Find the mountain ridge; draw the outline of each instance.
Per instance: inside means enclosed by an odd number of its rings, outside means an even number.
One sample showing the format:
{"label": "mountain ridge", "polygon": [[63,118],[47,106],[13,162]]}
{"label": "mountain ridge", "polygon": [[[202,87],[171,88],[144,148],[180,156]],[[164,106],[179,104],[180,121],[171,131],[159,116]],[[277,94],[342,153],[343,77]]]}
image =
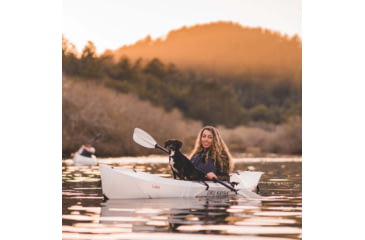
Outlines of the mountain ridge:
{"label": "mountain ridge", "polygon": [[150,59],[157,58],[165,62],[171,62],[183,68],[228,75],[263,74],[277,76],[285,76],[296,81],[301,81],[302,47],[301,39],[296,35],[289,37],[276,32],[258,27],[255,28],[243,26],[237,23],[221,21],[204,24],[199,24],[170,31],[164,39],[158,38],[154,40],[149,36],[130,45],[123,46],[113,52],[115,60],[119,59],[123,56],[133,59]]}

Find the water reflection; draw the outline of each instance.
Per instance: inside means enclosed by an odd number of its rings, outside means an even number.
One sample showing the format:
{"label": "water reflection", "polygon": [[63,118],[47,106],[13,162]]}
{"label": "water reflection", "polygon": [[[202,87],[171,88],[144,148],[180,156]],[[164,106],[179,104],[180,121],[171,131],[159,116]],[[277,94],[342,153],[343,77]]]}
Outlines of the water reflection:
{"label": "water reflection", "polygon": [[[301,162],[251,162],[236,164],[236,170],[245,170],[249,166],[257,171],[265,172],[260,182],[260,194],[268,197],[262,201],[249,201],[238,196],[221,198],[138,199],[128,200],[109,200],[104,202],[102,195],[99,170],[97,166],[91,167],[77,167],[64,165],[63,170],[63,239],[164,239],[221,239],[242,239],[243,235],[245,239],[301,239],[302,210],[301,185]],[[160,175],[166,177],[171,176],[168,165],[163,163],[112,163],[112,165],[125,167]]]}
{"label": "water reflection", "polygon": [[[123,200],[110,200],[102,204],[101,211],[100,223],[119,224],[127,222],[134,222],[131,226],[133,232],[150,230],[154,232],[158,231],[169,232],[195,232],[194,230],[189,231],[186,226],[195,225],[205,225],[213,223],[218,224],[232,224],[234,219],[233,212],[237,213],[238,206],[242,215],[247,211],[252,211],[253,208],[257,208],[261,205],[261,201],[245,201],[241,199],[225,198],[171,198],[169,199],[145,199]],[[182,231],[181,226],[185,226]],[[234,211],[232,208],[236,206]]]}

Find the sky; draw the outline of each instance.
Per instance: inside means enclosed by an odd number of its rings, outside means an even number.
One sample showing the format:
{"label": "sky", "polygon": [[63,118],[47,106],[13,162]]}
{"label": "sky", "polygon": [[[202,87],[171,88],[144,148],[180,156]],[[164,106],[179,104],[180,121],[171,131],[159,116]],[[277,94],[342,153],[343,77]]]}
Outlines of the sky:
{"label": "sky", "polygon": [[62,34],[75,45],[80,52],[89,40],[95,44],[97,52],[100,53],[107,49],[115,49],[128,44],[132,44],[148,35],[154,39],[166,36],[169,31],[185,26],[189,26],[217,21],[230,21],[238,23],[244,26],[267,28],[291,36],[296,34],[301,36],[301,0],[183,0],[66,0],[62,0]]}

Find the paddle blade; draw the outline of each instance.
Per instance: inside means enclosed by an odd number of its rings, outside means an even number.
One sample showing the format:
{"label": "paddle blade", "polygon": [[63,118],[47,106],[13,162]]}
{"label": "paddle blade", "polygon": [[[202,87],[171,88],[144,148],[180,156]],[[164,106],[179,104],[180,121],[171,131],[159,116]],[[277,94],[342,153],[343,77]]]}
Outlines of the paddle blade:
{"label": "paddle blade", "polygon": [[144,147],[149,148],[155,148],[157,143],[153,138],[152,136],[151,136],[146,132],[139,128],[135,128],[134,131],[133,136],[133,140],[138,144]]}
{"label": "paddle blade", "polygon": [[95,137],[91,139],[84,143],[87,144],[93,144],[96,140],[100,139],[103,135],[102,133],[98,133]]}
{"label": "paddle blade", "polygon": [[262,196],[259,195],[246,189],[240,189],[237,193],[242,196],[248,199],[262,199]]}
{"label": "paddle blade", "polygon": [[103,134],[102,133],[98,133],[95,137],[94,139],[95,141],[103,137]]}

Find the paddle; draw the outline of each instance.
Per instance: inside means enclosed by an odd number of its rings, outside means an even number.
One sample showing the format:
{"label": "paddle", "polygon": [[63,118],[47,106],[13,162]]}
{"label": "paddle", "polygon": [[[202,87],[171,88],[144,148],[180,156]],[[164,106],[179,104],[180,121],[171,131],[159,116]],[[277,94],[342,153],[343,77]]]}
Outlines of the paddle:
{"label": "paddle", "polygon": [[95,137],[91,139],[86,142],[87,144],[91,144],[102,137],[104,135],[102,133],[98,133]]}
{"label": "paddle", "polygon": [[153,137],[143,130],[139,128],[135,128],[134,131],[133,136],[133,140],[138,144],[144,147],[148,148],[152,148],[152,149],[156,148],[161,150],[165,152],[165,153],[169,153],[169,151],[157,143],[153,138]]}
{"label": "paddle", "polygon": [[[144,147],[149,148],[156,148],[161,150],[165,152],[165,153],[169,153],[169,151],[163,147],[158,144],[151,135],[139,128],[135,128],[134,131],[133,136],[133,140],[138,144]],[[216,178],[213,178],[213,181],[218,183],[224,186],[237,194],[237,190],[225,183]],[[205,175],[204,173],[201,174]]]}
{"label": "paddle", "polygon": [[254,192],[252,192],[246,189],[240,189],[237,193],[245,197],[245,198],[254,199],[263,199],[263,197],[259,195]]}

